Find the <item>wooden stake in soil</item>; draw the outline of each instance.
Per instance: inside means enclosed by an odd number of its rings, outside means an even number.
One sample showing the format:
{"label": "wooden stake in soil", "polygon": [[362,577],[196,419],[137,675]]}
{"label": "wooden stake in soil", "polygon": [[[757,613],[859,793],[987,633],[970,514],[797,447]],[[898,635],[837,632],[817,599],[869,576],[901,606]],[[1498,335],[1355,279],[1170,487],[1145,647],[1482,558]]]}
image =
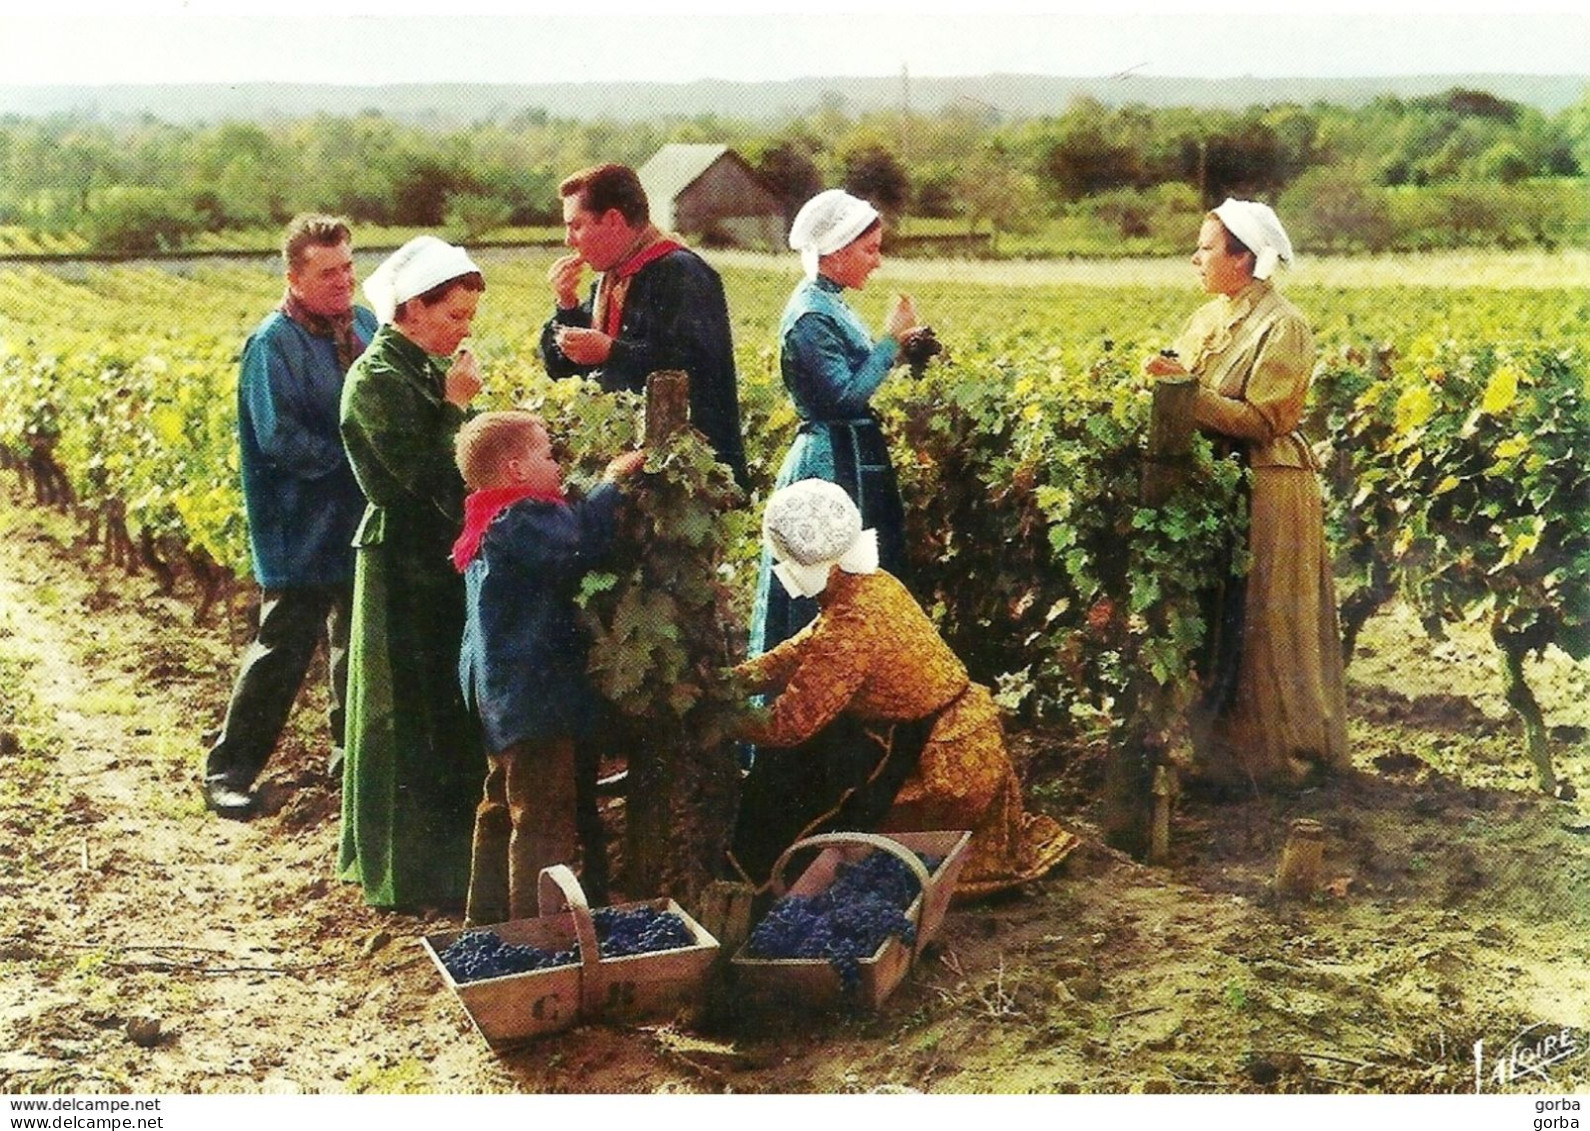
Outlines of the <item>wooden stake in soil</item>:
{"label": "wooden stake in soil", "polygon": [[[1154,680],[1139,676],[1133,689],[1121,697],[1119,706],[1131,723],[1116,741],[1106,765],[1101,826],[1107,843],[1139,860],[1162,860],[1168,853],[1168,804],[1162,827],[1157,820],[1155,788],[1165,752],[1165,722],[1170,708],[1168,695]],[[1187,477],[1194,428],[1193,409],[1198,386],[1196,377],[1156,380],[1140,489],[1142,504],[1153,507],[1162,506]]]}
{"label": "wooden stake in soil", "polygon": [[[679,846],[670,834],[675,786],[674,775],[681,753],[682,737],[655,720],[652,726],[632,726],[629,738],[626,814],[626,862],[624,886],[629,892],[650,895],[663,890],[672,851]],[[649,449],[659,448],[668,437],[688,426],[689,376],[685,371],[665,370],[652,373],[647,380],[642,444]],[[679,893],[693,899],[694,893]]]}
{"label": "wooden stake in soil", "polygon": [[[739,772],[732,743],[701,734],[670,711],[660,709],[644,720],[632,719],[626,724],[627,766],[624,890],[632,896],[670,895],[694,910],[724,853],[739,793]],[[663,450],[689,428],[689,374],[671,370],[648,376],[644,436],[647,450]],[[692,666],[680,679],[705,679],[704,669],[726,664],[721,628],[725,611],[720,595],[679,608],[681,620],[675,624]],[[663,592],[679,585],[681,568],[711,578],[715,562],[682,562],[668,553],[649,555],[641,564],[642,586]],[[660,477],[648,487],[652,522],[666,523],[672,506],[688,507],[698,514],[702,501],[676,482]]]}
{"label": "wooden stake in soil", "polygon": [[756,889],[752,884],[719,880],[708,883],[700,898],[701,912],[699,919],[703,928],[718,939],[723,958],[731,956],[749,936]]}
{"label": "wooden stake in soil", "polygon": [[1174,772],[1169,766],[1161,764],[1155,770],[1153,789],[1153,812],[1148,859],[1149,863],[1164,863],[1169,857],[1170,815],[1176,791]]}
{"label": "wooden stake in soil", "polygon": [[1324,828],[1317,820],[1299,818],[1292,821],[1289,835],[1278,864],[1276,878],[1276,890],[1280,896],[1292,898],[1307,898],[1318,889],[1323,869]]}

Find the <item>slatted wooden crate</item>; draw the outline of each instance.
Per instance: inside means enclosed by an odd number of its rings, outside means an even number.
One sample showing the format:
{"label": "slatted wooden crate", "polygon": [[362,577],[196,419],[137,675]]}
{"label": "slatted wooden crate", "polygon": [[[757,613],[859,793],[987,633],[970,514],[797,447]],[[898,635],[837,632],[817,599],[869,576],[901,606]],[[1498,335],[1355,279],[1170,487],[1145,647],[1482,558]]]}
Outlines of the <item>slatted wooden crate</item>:
{"label": "slatted wooden crate", "polygon": [[[824,958],[771,959],[750,957],[742,945],[731,960],[738,992],[748,1004],[760,1008],[796,1007],[822,1009],[845,1003],[875,1008],[901,983],[924,946],[937,934],[947,910],[971,835],[964,830],[881,834],[849,832],[825,833],[798,841],[783,853],[773,870],[774,893],[812,896],[831,886],[842,863],[854,863],[874,851],[886,851],[900,859],[916,874],[923,887],[905,913],[916,926],[916,941],[910,948],[891,935],[872,956],[858,960],[861,981],[858,990],[846,994],[837,970]],[[816,847],[824,849],[786,890],[782,875],[795,852]],[[943,857],[937,868],[929,874],[917,854]]]}
{"label": "slatted wooden crate", "polygon": [[620,912],[644,907],[679,915],[696,941],[688,947],[614,958],[600,958],[592,914],[575,876],[564,864],[544,869],[539,878],[538,916],[489,926],[505,942],[562,951],[578,944],[580,962],[566,966],[470,982],[458,983],[441,960],[442,951],[469,930],[446,931],[423,937],[423,945],[482,1037],[494,1048],[502,1048],[585,1021],[638,1019],[668,1014],[699,999],[719,947],[717,940],[669,898],[614,905]]}

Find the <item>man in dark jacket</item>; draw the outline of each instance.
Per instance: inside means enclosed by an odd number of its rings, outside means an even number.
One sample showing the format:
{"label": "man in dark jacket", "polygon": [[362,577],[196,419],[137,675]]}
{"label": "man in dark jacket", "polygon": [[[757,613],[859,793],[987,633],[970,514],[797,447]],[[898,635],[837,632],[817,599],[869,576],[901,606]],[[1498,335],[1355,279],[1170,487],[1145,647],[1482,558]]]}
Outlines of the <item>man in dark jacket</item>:
{"label": "man in dark jacket", "polygon": [[[695,253],[651,223],[647,197],[636,173],[625,165],[605,164],[572,175],[559,186],[570,254],[556,260],[548,274],[557,309],[542,331],[541,353],[551,377],[590,376],[606,391],[643,391],[646,377],[657,370],[676,369],[689,373],[691,420],[744,490],[747,483],[730,323],[723,286],[717,273]],[[598,274],[589,299],[581,304],[578,288],[586,265]]]}
{"label": "man in dark jacket", "polygon": [[262,591],[258,633],[244,653],[221,732],[205,762],[204,791],[208,807],[225,818],[247,819],[257,803],[251,787],[275,746],[324,629],[330,670],[331,771],[336,774],[343,741],[343,706],[353,565],[352,538],[365,505],[339,435],[340,399],[345,372],[377,330],[375,315],[353,304],[355,282],[349,225],[338,217],[303,214],[288,224],[283,243],[287,290],[281,305],[262,321],[243,347],[238,388],[240,454],[253,569]]}

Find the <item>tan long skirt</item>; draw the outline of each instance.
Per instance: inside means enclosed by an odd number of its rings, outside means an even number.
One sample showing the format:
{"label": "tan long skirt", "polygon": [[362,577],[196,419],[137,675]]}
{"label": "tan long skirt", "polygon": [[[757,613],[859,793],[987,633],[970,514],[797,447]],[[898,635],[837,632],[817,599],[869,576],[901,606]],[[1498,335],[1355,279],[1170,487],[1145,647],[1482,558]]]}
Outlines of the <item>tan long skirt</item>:
{"label": "tan long skirt", "polygon": [[1331,564],[1325,541],[1321,492],[1315,471],[1305,468],[1269,467],[1254,469],[1250,516],[1251,565],[1247,581],[1243,647],[1235,703],[1203,733],[1195,735],[1202,770],[1212,779],[1282,788],[1303,784],[1323,771],[1348,767],[1343,660]]}

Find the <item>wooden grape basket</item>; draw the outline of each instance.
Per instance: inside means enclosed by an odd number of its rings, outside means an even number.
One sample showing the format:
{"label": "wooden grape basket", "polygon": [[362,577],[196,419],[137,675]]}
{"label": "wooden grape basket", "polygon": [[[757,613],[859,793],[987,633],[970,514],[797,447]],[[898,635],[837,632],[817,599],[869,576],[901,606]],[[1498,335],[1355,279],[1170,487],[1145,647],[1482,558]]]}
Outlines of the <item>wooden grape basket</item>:
{"label": "wooden grape basket", "polygon": [[[923,888],[905,912],[916,927],[916,942],[909,948],[893,935],[884,941],[873,955],[859,960],[860,988],[847,994],[835,968],[824,958],[765,959],[747,956],[745,945],[731,958],[737,989],[747,1004],[760,1008],[795,1008],[824,1009],[845,1003],[876,1009],[905,977],[920,952],[942,925],[971,836],[967,831],[896,832],[885,835],[856,832],[829,832],[797,841],[782,853],[771,874],[774,894],[784,896],[783,872],[794,852],[820,846],[823,850],[786,891],[793,895],[812,896],[831,886],[841,863],[858,861],[873,851],[885,851],[897,857],[915,873]],[[917,853],[944,857],[931,875],[918,858]]]}
{"label": "wooden grape basket", "polygon": [[579,963],[466,983],[456,982],[439,957],[448,946],[471,928],[425,935],[421,942],[481,1036],[496,1050],[590,1020],[631,1020],[670,1013],[699,999],[719,948],[719,942],[670,898],[614,905],[617,911],[644,907],[679,915],[695,939],[693,946],[614,958],[601,958],[590,908],[576,877],[564,864],[543,869],[538,880],[538,918],[507,921],[487,928],[511,944],[528,944],[551,950],[568,949],[578,942]]}

